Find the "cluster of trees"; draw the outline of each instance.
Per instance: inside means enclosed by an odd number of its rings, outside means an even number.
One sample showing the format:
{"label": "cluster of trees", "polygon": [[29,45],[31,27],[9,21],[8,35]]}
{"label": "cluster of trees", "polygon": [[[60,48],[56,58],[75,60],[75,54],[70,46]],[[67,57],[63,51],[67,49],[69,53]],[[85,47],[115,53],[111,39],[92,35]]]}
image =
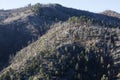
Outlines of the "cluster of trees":
{"label": "cluster of trees", "polygon": [[[42,4],[38,3],[36,4],[33,6],[32,6],[31,10],[32,8],[32,11],[38,15],[40,15],[41,9],[40,11],[41,7],[41,5]],[[30,6],[31,6],[31,5],[27,5]]]}
{"label": "cluster of trees", "polygon": [[[48,51],[50,50],[46,48],[46,50],[40,52],[34,57],[26,61],[26,65],[24,66],[23,70],[19,70],[19,72],[13,71],[10,67],[9,71],[5,72],[4,74],[0,76],[0,80],[44,80],[42,79],[49,80],[65,80],[63,79],[70,80],[110,80],[114,80],[116,75],[115,70],[113,64],[113,59],[110,54],[111,51],[110,50],[109,46],[114,46],[110,48],[114,48],[115,46],[115,37],[117,37],[117,34],[112,32],[112,31],[105,30],[104,28],[100,29],[96,29],[96,31],[93,30],[92,27],[89,27],[90,29],[83,27],[80,28],[84,33],[88,33],[87,37],[90,39],[88,41],[99,38],[99,42],[94,45],[87,46],[85,45],[81,45],[80,41],[81,42],[82,40],[78,37],[81,37],[80,34],[79,34],[75,37],[72,36],[72,38],[76,39],[77,37],[79,41],[78,43],[77,40],[72,41],[73,43],[71,44],[63,45],[60,47],[59,48],[55,47],[55,49]],[[69,21],[74,23],[78,23],[81,22],[83,24],[91,23],[88,25],[91,25],[94,20],[92,20],[84,16],[79,17],[81,18],[73,17],[68,20]],[[100,35],[95,34],[96,32],[101,33],[99,34]],[[91,39],[88,37],[92,37]],[[83,37],[84,41],[87,41],[84,39]],[[49,48],[47,44],[46,46]],[[77,31],[79,32],[79,29]],[[96,35],[98,36],[96,37],[95,35]],[[110,45],[107,44],[109,43]]]}
{"label": "cluster of trees", "polygon": [[[76,45],[67,45],[58,49],[56,53],[56,50],[55,52],[52,56],[50,53],[43,53],[45,52],[40,53],[41,55],[34,58],[30,61],[27,62],[27,66],[28,65],[23,72],[19,73],[14,72],[12,69],[9,69],[9,72],[7,72],[3,75],[0,78],[0,80],[15,80],[13,79],[20,80],[25,80],[27,79],[32,80],[36,79],[34,80],[44,79],[48,80],[59,79],[78,80],[98,80],[109,80],[114,78],[113,72],[114,72],[113,66],[113,62],[111,57],[107,55],[107,56],[100,50],[96,47],[93,49],[88,48],[80,47]],[[41,77],[32,76],[37,74],[39,74],[38,73],[43,76]],[[41,58],[42,55],[42,60]],[[45,61],[47,62],[42,62]],[[61,51],[62,49],[62,53]],[[46,55],[43,55],[44,54]]]}
{"label": "cluster of trees", "polygon": [[106,22],[103,18],[103,20],[95,19],[97,18],[92,18],[89,16],[90,17],[86,16],[82,15],[84,16],[77,17],[77,16],[70,17],[68,20],[68,22],[77,23],[82,23],[80,24],[84,25],[82,24],[90,26],[91,25],[98,25],[106,27],[115,27],[113,28],[118,27],[118,24],[113,24],[113,23],[109,21],[110,22]]}

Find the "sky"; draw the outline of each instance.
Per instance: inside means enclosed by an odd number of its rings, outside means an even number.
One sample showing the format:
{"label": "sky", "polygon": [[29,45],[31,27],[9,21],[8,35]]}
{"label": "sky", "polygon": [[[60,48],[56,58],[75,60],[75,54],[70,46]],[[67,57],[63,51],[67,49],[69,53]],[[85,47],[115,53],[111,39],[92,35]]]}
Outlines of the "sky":
{"label": "sky", "polygon": [[112,10],[120,13],[120,0],[0,0],[0,9],[10,9],[22,7],[26,6],[31,3],[32,4],[39,3],[37,2],[44,4],[53,3],[57,3],[67,7],[74,8],[78,9],[85,10],[93,12],[101,12],[105,10]]}

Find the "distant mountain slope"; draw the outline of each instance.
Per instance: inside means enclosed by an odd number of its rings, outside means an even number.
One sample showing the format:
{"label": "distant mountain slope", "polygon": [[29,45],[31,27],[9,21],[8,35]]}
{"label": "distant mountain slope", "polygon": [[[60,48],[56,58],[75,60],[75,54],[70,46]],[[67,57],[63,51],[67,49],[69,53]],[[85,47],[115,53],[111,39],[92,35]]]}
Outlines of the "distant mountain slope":
{"label": "distant mountain slope", "polygon": [[119,67],[120,63],[115,63],[119,61],[119,56],[115,56],[115,55],[120,52],[115,50],[119,48],[119,46],[117,43],[119,40],[120,29],[118,28],[100,26],[100,25],[92,23],[92,20],[88,18],[84,17],[80,17],[80,18],[76,17],[72,17],[67,21],[63,23],[58,23],[54,25],[51,26],[52,28],[35,42],[31,44],[27,47],[18,52],[11,62],[11,64],[0,73],[0,79],[3,80],[7,79],[12,80],[12,79],[19,80],[37,80],[41,79],[50,80],[81,80],[79,79],[86,80],[90,80],[88,79],[97,80],[107,79],[110,80],[116,80],[117,75],[120,71]]}
{"label": "distant mountain slope", "polygon": [[103,11],[102,14],[114,17],[120,18],[120,13],[114,12],[116,11],[107,10],[105,11]]}
{"label": "distant mountain slope", "polygon": [[85,16],[91,19],[95,23],[93,24],[100,25],[106,27],[114,27],[112,28],[119,27],[120,25],[120,19],[118,18],[107,16],[100,14],[93,13],[85,11],[78,10],[70,8],[67,8],[62,6],[58,4],[48,4],[46,5],[40,4],[39,3],[35,5],[29,5],[26,7],[10,10],[0,10],[0,68],[4,67],[3,66],[3,65],[7,65],[10,54],[11,56],[29,44],[35,41],[41,36],[45,34],[50,28],[51,25],[56,23],[60,21],[64,22],[65,21],[69,19],[70,17],[75,16],[79,16],[77,17],[84,16]]}

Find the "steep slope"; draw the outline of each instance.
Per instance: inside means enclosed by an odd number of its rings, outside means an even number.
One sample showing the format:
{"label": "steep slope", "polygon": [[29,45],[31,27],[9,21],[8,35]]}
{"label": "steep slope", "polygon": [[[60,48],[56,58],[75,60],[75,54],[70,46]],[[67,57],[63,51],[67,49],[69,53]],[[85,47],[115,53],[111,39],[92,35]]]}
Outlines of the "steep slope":
{"label": "steep slope", "polygon": [[71,17],[67,22],[63,23],[58,23],[50,27],[53,27],[44,35],[35,42],[31,44],[27,47],[18,52],[12,61],[12,64],[1,72],[0,77],[1,80],[14,80],[12,79],[19,80],[37,80],[41,79],[50,80],[81,80],[79,79],[86,80],[98,80],[105,79],[112,80],[116,79],[116,75],[120,72],[118,67],[116,71],[116,66],[113,65],[114,61],[113,56],[111,52],[116,48],[116,44],[115,44],[118,39],[118,35],[120,32],[119,28],[113,28],[101,26],[98,26],[98,24],[93,24],[89,18],[81,17],[79,18],[75,17]]}
{"label": "steep slope", "polygon": [[15,11],[15,13],[13,9],[13,12],[9,17],[4,19],[4,20],[1,21],[0,28],[0,45],[1,43],[0,48],[0,67],[1,65],[0,69],[5,62],[6,64],[6,62],[8,59],[10,54],[12,54],[17,53],[15,52],[19,50],[23,47],[27,45],[33,41],[31,40],[35,40],[45,32],[44,28],[41,27],[41,23],[43,26],[44,24],[36,15],[35,17],[34,13],[29,9],[26,10],[26,9],[22,11]]}
{"label": "steep slope", "polygon": [[30,5],[26,7],[10,10],[0,10],[0,70],[3,66],[7,65],[9,58],[10,54],[12,57],[15,53],[23,48],[34,41],[36,41],[39,37],[43,35],[49,30],[51,25],[56,23],[57,22],[61,21],[63,22],[67,20],[71,17],[74,16],[79,16],[77,17],[84,16],[85,16],[89,18],[93,21],[93,24],[99,25],[101,26],[114,27],[119,27],[120,25],[120,19],[118,18],[107,16],[100,14],[93,13],[85,11],[78,10],[70,8],[67,8],[62,6],[58,4],[52,4],[44,5],[37,3],[39,4],[34,5]]}

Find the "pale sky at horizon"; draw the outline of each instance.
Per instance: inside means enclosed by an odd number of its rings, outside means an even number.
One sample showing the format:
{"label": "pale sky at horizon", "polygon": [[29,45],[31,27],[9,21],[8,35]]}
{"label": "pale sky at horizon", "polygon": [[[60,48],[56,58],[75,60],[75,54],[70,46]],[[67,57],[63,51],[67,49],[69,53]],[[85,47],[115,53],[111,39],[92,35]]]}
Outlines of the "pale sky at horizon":
{"label": "pale sky at horizon", "polygon": [[1,1],[0,2],[0,9],[9,9],[18,8],[26,6],[31,3],[32,4],[39,3],[37,2],[44,4],[52,3],[56,3],[60,4],[64,6],[78,9],[85,10],[93,12],[101,12],[105,10],[112,10],[120,13],[120,0],[113,0],[115,1],[111,0],[10,0],[12,1],[7,0],[3,0]]}

